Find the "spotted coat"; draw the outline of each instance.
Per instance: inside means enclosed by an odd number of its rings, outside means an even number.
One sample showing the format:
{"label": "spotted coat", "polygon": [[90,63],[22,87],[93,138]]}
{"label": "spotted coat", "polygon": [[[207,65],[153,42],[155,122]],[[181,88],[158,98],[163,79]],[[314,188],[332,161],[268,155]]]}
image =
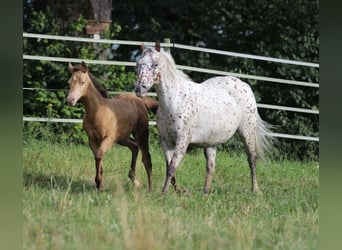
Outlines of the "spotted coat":
{"label": "spotted coat", "polygon": [[149,48],[144,51],[137,64],[138,74],[135,91],[138,96],[142,96],[155,84],[160,107],[157,112],[157,125],[161,138],[161,142],[166,159],[167,170],[163,194],[167,192],[169,184],[173,183],[175,187],[175,172],[189,145],[204,147],[207,163],[207,175],[204,190],[207,194],[209,190],[215,165],[216,146],[227,141],[238,131],[245,145],[252,177],[252,191],[258,191],[255,170],[257,153],[262,158],[264,149],[269,147],[271,141],[268,135],[268,124],[262,120],[258,114],[254,94],[248,84],[233,76],[213,77],[199,84],[190,80],[182,71],[178,70],[170,54],[160,50]]}

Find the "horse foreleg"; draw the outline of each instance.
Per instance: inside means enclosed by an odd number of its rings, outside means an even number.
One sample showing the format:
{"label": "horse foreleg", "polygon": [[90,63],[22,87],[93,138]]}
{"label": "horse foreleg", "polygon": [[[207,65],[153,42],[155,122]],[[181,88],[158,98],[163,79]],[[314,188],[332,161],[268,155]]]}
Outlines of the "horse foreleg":
{"label": "horse foreleg", "polygon": [[170,184],[172,183],[176,191],[177,191],[176,181],[175,177],[176,169],[180,162],[184,156],[186,152],[187,146],[183,145],[185,146],[178,147],[178,149],[176,148],[174,152],[171,160],[169,164],[167,164],[166,177],[165,183],[161,194],[166,195],[167,192]]}
{"label": "horse foreleg", "polygon": [[103,169],[103,158],[99,158],[95,157],[96,169],[96,174],[95,178],[96,188],[100,191],[102,191],[103,187],[102,181]]}
{"label": "horse foreleg", "polygon": [[204,153],[206,158],[206,178],[204,188],[204,193],[208,194],[211,186],[212,179],[215,169],[215,163],[216,151],[216,147],[209,147],[204,149]]}
{"label": "horse foreleg", "polygon": [[100,191],[103,189],[102,179],[103,171],[103,158],[106,152],[110,149],[113,144],[113,140],[111,138],[107,137],[100,143],[100,145],[98,148],[97,144],[92,141],[89,143],[94,155],[96,166],[96,173],[95,180],[97,189]]}
{"label": "horse foreleg", "polygon": [[134,187],[136,188],[140,188],[141,186],[140,182],[137,179],[136,181],[135,174],[136,162],[139,148],[138,147],[137,143],[133,140],[131,139],[126,139],[128,140],[118,142],[120,145],[125,146],[129,148],[132,154],[130,170],[128,174],[128,176],[131,180]]}

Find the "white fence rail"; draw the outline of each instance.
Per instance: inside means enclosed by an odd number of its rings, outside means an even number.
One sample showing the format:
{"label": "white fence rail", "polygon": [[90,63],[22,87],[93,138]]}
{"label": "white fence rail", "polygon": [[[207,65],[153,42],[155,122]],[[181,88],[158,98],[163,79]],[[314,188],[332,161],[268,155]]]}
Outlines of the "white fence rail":
{"label": "white fence rail", "polygon": [[[176,48],[198,51],[230,56],[281,63],[319,68],[319,64],[299,61],[252,55],[205,48],[191,46],[172,43],[161,43],[162,46]],[[294,85],[315,88],[319,88],[319,83],[315,83],[283,79],[245,74],[209,69],[200,68],[181,65],[176,65],[179,69],[206,73],[218,75],[229,75],[241,78],[251,79],[271,82],[274,83]],[[141,45],[142,41],[128,41],[118,40],[100,39],[50,35],[26,33],[23,33],[23,37],[41,39],[46,39],[70,41],[81,42],[104,43],[109,44],[132,45]],[[31,55],[23,55],[23,59],[28,60],[38,60],[60,62],[71,62],[78,63],[82,61],[82,60],[89,64],[117,65],[135,67],[137,63],[126,61],[118,61],[94,60],[74,58],[54,57]],[[262,108],[289,111],[292,112],[298,112],[319,115],[319,110],[315,109],[308,109],[257,103],[258,107]],[[48,118],[27,117],[23,117],[23,121],[53,122],[82,123],[81,119]],[[314,137],[298,135],[271,133],[272,136],[291,139],[314,141],[319,141],[319,137]],[[22,89],[31,91],[38,90],[43,90],[38,88],[24,88]],[[68,90],[54,89],[45,89],[48,91],[66,91]],[[148,46],[153,46],[154,42],[142,42]],[[155,121],[150,121],[150,125],[156,125]],[[111,94],[117,94],[123,92],[108,92]],[[152,96],[155,96],[155,93],[148,93]]]}

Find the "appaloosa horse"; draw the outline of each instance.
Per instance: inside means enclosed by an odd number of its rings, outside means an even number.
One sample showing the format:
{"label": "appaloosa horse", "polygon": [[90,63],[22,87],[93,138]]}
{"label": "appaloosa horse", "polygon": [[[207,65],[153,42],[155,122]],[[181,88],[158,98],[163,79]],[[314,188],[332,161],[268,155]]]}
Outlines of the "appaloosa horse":
{"label": "appaloosa horse", "polygon": [[[67,99],[68,104],[73,106],[80,100],[85,107],[85,115],[83,121],[83,127],[88,136],[89,144],[95,158],[96,168],[96,175],[95,179],[97,190],[103,189],[102,179],[103,169],[103,158],[105,154],[112,146],[115,143],[128,147],[132,153],[131,166],[129,173],[129,177],[136,188],[140,186],[139,181],[135,179],[135,170],[137,155],[140,147],[142,154],[142,159],[147,173],[149,189],[151,190],[152,186],[152,168],[151,157],[149,151],[148,136],[149,138],[148,117],[148,110],[156,111],[159,103],[149,98],[143,99],[136,97],[134,93],[118,96],[114,99],[109,99],[106,91],[89,71],[85,63],[83,61],[80,65],[73,66],[69,63],[68,68],[72,74],[69,80],[70,89]],[[134,139],[129,137],[132,133]]]}
{"label": "appaloosa horse", "polygon": [[137,79],[135,91],[137,95],[141,97],[155,84],[159,105],[157,113],[157,125],[161,138],[161,142],[166,160],[166,180],[162,191],[165,196],[171,182],[177,191],[175,175],[176,169],[184,155],[189,145],[205,148],[204,152],[206,159],[206,178],[204,188],[205,193],[209,192],[215,167],[216,145],[223,143],[232,137],[237,130],[240,135],[245,146],[251,172],[252,186],[252,192],[258,192],[258,186],[256,176],[256,156],[264,158],[264,149],[270,149],[272,139],[269,135],[269,125],[260,118],[253,92],[248,84],[232,76],[214,77],[207,80],[200,84],[193,82],[182,71],[178,70],[171,55],[160,48],[160,44],[156,43],[155,48],[146,48],[137,63]]}

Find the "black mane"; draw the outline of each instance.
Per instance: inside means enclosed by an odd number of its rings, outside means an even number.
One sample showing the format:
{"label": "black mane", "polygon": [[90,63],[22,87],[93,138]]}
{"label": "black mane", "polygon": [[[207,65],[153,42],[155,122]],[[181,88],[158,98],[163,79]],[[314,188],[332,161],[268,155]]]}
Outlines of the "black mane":
{"label": "black mane", "polygon": [[101,85],[100,84],[96,78],[92,73],[88,72],[90,78],[95,87],[104,98],[109,98],[108,94],[104,87]]}
{"label": "black mane", "polygon": [[73,72],[81,71],[85,73],[88,72],[88,74],[91,80],[95,87],[101,95],[105,98],[109,98],[108,94],[104,87],[100,84],[96,78],[88,69],[85,64],[78,64],[73,67]]}

